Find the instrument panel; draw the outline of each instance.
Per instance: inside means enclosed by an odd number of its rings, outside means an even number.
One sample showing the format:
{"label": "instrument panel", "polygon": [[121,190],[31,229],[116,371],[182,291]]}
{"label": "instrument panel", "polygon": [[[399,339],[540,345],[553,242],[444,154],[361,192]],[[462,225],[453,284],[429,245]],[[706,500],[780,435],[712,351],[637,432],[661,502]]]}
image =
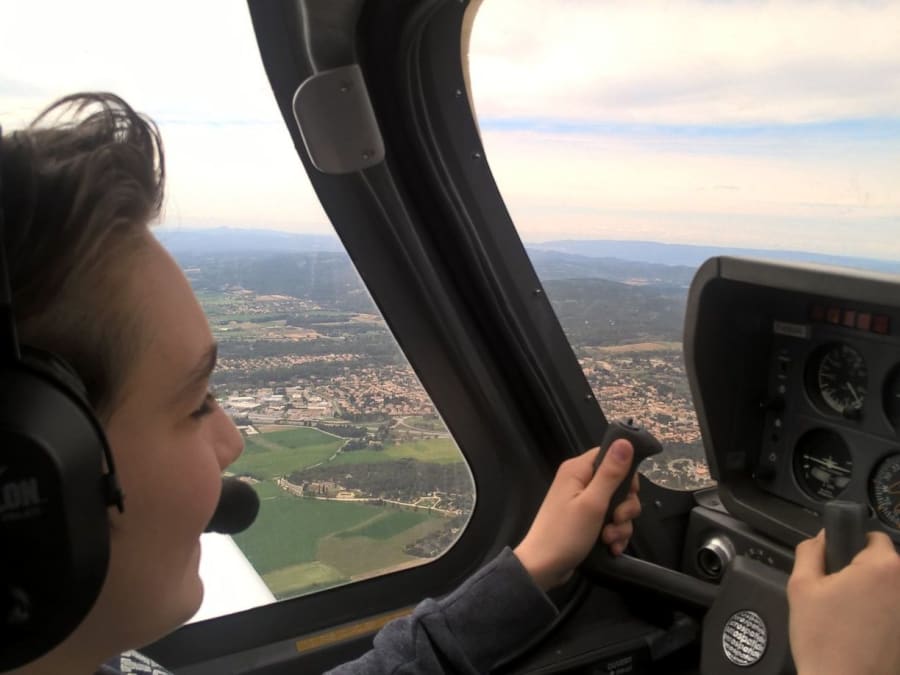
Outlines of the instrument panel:
{"label": "instrument panel", "polygon": [[867,504],[883,528],[900,538],[900,336],[895,332],[900,323],[891,308],[866,306],[828,298],[785,298],[772,317],[767,393],[761,405],[766,412],[760,453],[755,469],[756,482],[769,492],[818,514],[826,500],[843,499]]}
{"label": "instrument panel", "polygon": [[859,271],[847,268],[724,256],[707,260],[697,271],[689,292],[685,323],[685,364],[712,477],[716,480],[718,497],[729,514],[779,544],[791,548],[823,527],[824,504],[837,499],[866,504],[870,510],[869,529],[883,529],[900,547],[900,275]]}

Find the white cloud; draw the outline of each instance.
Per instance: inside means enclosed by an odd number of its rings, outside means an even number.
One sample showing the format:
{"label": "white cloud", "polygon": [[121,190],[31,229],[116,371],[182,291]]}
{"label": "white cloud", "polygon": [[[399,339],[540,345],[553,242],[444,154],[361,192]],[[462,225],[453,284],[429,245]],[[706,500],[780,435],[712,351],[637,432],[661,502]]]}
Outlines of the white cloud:
{"label": "white cloud", "polygon": [[791,123],[865,116],[897,116],[900,112],[900,51],[897,47],[900,4],[871,2],[769,2],[752,0],[665,2],[547,2],[543,0],[485,0],[475,21],[470,58],[477,110],[482,117],[565,117],[591,120],[672,124]]}
{"label": "white cloud", "polygon": [[265,77],[246,4],[232,0],[160,0],[149,3],[103,0],[73,2],[31,0],[17,4],[13,20],[0,21],[0,121],[7,130],[24,124],[53,99],[73,91],[106,90],[119,94],[137,109],[150,115],[160,126],[167,152],[168,194],[164,221],[166,225],[267,227],[317,232],[333,231],[312,190]]}
{"label": "white cloud", "polygon": [[[497,123],[484,126],[486,153],[524,239],[602,236],[791,247],[900,256],[894,235],[900,225],[900,140],[877,130],[822,127],[793,136],[780,133],[778,125],[882,118],[900,127],[900,3],[862,2],[671,1],[627,2],[524,0],[485,0],[475,25],[470,55],[476,107],[483,119],[508,119],[527,130],[504,132]],[[85,89],[113,90],[159,121],[166,143],[170,177],[166,225],[235,225],[324,232],[331,228],[312,191],[266,81],[245,3],[234,0],[160,0],[149,4],[122,0],[30,0],[4,5],[0,31],[0,121],[7,130],[30,119],[41,107],[62,94]],[[759,135],[707,135],[723,125],[764,125]],[[563,135],[552,130],[558,121],[575,121],[586,129]],[[677,133],[681,124],[700,128],[686,135]],[[541,127],[528,123],[535,118],[551,122]]]}
{"label": "white cloud", "polygon": [[[0,25],[4,75],[41,90],[43,101],[19,99],[23,109],[75,90],[108,89],[120,94],[135,106],[158,118],[183,119],[210,122],[239,119],[272,119],[273,100],[264,77],[246,5],[232,0],[226,2],[161,0],[153,3],[105,0],[70,2],[55,0],[29,0],[16,3],[16,9]],[[2,92],[4,113],[9,107],[6,90]]]}
{"label": "white cloud", "polygon": [[900,258],[900,140],[793,139],[786,147],[775,138],[737,140],[705,139],[694,136],[679,141],[671,138],[525,132],[487,130],[483,132],[487,158],[514,220],[526,239],[591,238],[637,239],[784,248]]}
{"label": "white cloud", "polygon": [[313,191],[286,129],[280,119],[274,124],[223,124],[212,126],[199,123],[162,123],[161,129],[166,145],[169,190],[163,219],[164,225],[190,227],[223,226],[289,230],[316,233],[331,233],[333,229]]}
{"label": "white cloud", "polygon": [[848,2],[595,2],[524,0],[485,0],[475,23],[469,56],[475,107],[479,114],[487,157],[518,229],[527,240],[600,237],[787,248],[900,258],[900,53],[896,39],[900,4]]}

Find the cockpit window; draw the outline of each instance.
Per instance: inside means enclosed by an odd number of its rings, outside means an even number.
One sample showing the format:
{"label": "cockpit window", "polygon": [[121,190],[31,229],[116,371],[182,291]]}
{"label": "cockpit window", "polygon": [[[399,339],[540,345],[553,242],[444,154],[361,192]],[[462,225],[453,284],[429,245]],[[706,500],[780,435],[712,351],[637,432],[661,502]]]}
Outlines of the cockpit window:
{"label": "cockpit window", "polygon": [[636,416],[665,443],[666,458],[644,467],[645,474],[668,487],[695,488],[710,481],[682,358],[682,330],[688,285],[697,266],[711,255],[732,254],[829,263],[900,273],[900,71],[895,27],[900,24],[900,7],[887,3],[708,3],[582,3],[563,0],[487,0],[478,9],[469,44],[469,82],[488,161],[523,241],[598,399],[608,417]]}
{"label": "cockpit window", "polygon": [[14,20],[0,21],[0,121],[6,133],[26,124],[52,100],[74,91],[113,91],[159,124],[167,154],[167,201],[156,234],[184,270],[207,315],[220,355],[212,381],[214,397],[240,428],[246,449],[228,471],[254,486],[262,501],[256,524],[232,540],[222,535],[205,535],[201,571],[207,591],[198,618],[206,618],[423,564],[443,554],[460,537],[475,503],[474,485],[469,467],[373,303],[314,194],[265,76],[245,4],[160,2],[134,13],[110,2],[58,3],[17,3]]}

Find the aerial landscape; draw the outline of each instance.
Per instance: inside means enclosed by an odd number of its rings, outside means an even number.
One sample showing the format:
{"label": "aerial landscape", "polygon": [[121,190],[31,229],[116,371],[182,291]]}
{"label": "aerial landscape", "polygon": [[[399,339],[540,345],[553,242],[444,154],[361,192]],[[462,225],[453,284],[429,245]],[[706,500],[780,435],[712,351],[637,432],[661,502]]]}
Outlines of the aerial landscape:
{"label": "aerial landscape", "polygon": [[[216,399],[238,425],[245,439],[245,452],[229,470],[254,486],[263,502],[256,525],[235,539],[276,597],[287,597],[421,563],[446,551],[464,527],[476,499],[468,466],[337,241],[326,237],[223,230],[160,232],[160,237],[184,269],[206,312],[219,347],[219,363],[213,381]],[[647,477],[670,488],[691,489],[710,483],[683,363],[681,337],[687,290],[699,257],[716,250],[690,251],[690,247],[644,247],[640,255],[652,262],[569,253],[567,241],[528,247],[531,259],[595,394],[608,418],[635,416],[662,441],[666,452],[641,467]],[[635,243],[611,242],[597,250],[634,255]]]}
{"label": "aerial landscape", "polygon": [[[641,467],[646,477],[677,490],[710,484],[681,352],[687,288],[698,265],[711,255],[753,255],[898,272],[897,258],[897,160],[900,155],[896,89],[884,85],[896,70],[896,7],[889,3],[720,3],[714,8],[667,2],[660,22],[642,4],[568,3],[564,13],[539,0],[494,0],[481,6],[469,46],[470,95],[489,168],[597,400],[608,418],[634,416],[661,440],[666,451]],[[167,203],[157,233],[185,270],[211,321],[221,356],[214,383],[216,399],[240,426],[247,450],[232,468],[263,498],[260,519],[236,541],[277,597],[288,597],[434,558],[461,533],[477,497],[464,459],[370,299],[313,192],[263,69],[251,23],[241,3],[219,3],[217,30],[199,35],[184,18],[186,3],[163,3],[144,19],[158,22],[158,30],[122,31],[129,43],[109,59],[107,23],[80,21],[87,9],[61,3],[53,40],[33,41],[28,31],[12,31],[0,43],[10,54],[0,121],[6,130],[23,127],[59,93],[113,90],[157,121],[167,146]],[[44,26],[41,3],[22,3],[20,19]],[[152,37],[164,33],[171,38],[161,51]],[[47,59],[48,44],[62,56]]]}

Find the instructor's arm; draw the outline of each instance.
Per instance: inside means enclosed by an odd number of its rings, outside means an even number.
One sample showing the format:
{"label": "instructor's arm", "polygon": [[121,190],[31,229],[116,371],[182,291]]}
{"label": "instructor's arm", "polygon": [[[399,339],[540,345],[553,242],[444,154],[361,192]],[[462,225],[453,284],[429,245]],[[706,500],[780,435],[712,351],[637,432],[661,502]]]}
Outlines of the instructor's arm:
{"label": "instructor's arm", "polygon": [[900,673],[900,559],[889,537],[883,533],[869,533],[867,545],[846,568],[835,574],[825,575],[825,535],[821,531],[818,536],[801,543],[797,548],[794,568],[787,587],[790,610],[790,640],[798,675],[895,675]]}

